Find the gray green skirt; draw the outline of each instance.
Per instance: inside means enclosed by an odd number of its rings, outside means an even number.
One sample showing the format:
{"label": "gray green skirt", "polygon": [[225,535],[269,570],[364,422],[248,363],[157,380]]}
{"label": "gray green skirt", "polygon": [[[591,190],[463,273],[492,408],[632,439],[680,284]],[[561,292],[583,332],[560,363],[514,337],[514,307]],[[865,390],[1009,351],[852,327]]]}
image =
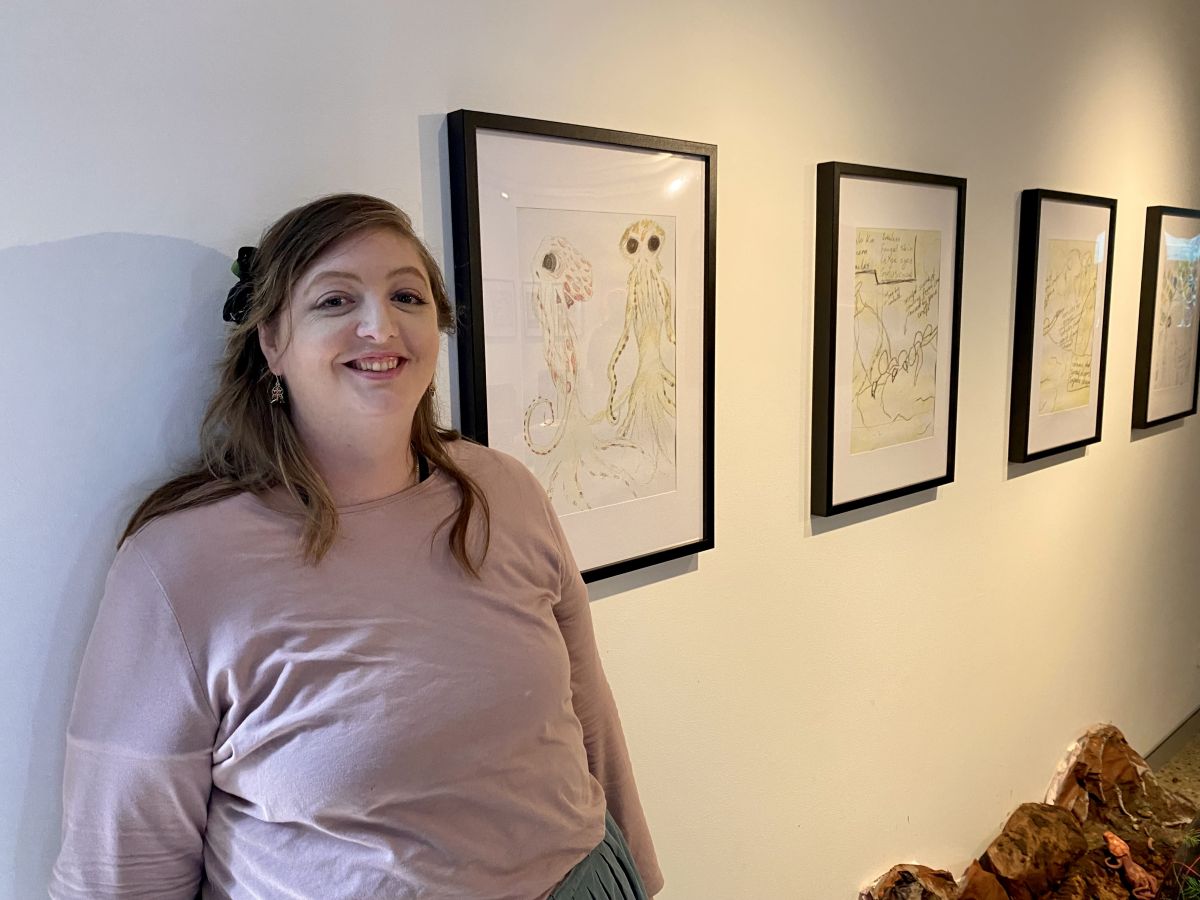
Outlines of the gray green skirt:
{"label": "gray green skirt", "polygon": [[649,900],[642,881],[622,833],[610,814],[606,812],[604,838],[580,863],[574,867],[546,900]]}

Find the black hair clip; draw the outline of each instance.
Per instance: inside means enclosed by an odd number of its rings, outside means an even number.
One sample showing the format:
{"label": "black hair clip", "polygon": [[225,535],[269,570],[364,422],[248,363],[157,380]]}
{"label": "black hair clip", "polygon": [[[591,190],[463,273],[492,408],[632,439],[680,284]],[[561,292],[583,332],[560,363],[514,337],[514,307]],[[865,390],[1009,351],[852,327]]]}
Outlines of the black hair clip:
{"label": "black hair clip", "polygon": [[223,321],[239,324],[245,321],[250,307],[253,293],[252,271],[257,248],[246,246],[239,249],[237,259],[230,268],[239,281],[229,290],[223,310]]}

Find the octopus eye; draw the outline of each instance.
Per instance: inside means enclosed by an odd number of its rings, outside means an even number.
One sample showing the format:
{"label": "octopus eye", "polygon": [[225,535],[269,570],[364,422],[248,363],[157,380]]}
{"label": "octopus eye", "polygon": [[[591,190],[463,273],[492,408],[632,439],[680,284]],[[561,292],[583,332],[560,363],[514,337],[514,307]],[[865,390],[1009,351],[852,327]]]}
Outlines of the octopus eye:
{"label": "octopus eye", "polygon": [[660,246],[660,238],[656,235],[652,235],[647,242],[648,249],[652,252],[657,252]]}
{"label": "octopus eye", "polygon": [[542,268],[551,273],[553,273],[557,270],[558,262],[554,253],[547,253],[542,260]]}
{"label": "octopus eye", "polygon": [[638,246],[638,242],[636,238],[630,237],[625,245],[626,252],[631,255],[637,252]]}

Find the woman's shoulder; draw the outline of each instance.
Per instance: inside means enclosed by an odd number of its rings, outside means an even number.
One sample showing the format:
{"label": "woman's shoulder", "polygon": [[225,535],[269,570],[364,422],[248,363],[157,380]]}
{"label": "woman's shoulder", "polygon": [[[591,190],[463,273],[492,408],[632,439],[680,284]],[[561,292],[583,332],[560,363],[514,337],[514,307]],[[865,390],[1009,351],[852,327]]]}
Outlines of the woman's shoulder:
{"label": "woman's shoulder", "polygon": [[460,437],[447,443],[446,450],[466,474],[472,477],[491,500],[509,504],[516,503],[541,506],[545,501],[545,492],[538,479],[524,463],[505,452],[479,444],[466,438]]}
{"label": "woman's shoulder", "polygon": [[522,483],[537,482],[535,476],[523,463],[507,453],[478,443],[468,438],[460,436],[445,443],[447,451],[455,461],[466,473],[479,480],[497,479],[504,480],[516,480]]}
{"label": "woman's shoulder", "polygon": [[244,491],[213,501],[157,515],[123,542],[122,549],[136,550],[156,572],[173,571],[193,573],[209,571],[231,557],[237,549],[255,541],[258,536],[283,529],[294,534],[299,526],[251,492]]}

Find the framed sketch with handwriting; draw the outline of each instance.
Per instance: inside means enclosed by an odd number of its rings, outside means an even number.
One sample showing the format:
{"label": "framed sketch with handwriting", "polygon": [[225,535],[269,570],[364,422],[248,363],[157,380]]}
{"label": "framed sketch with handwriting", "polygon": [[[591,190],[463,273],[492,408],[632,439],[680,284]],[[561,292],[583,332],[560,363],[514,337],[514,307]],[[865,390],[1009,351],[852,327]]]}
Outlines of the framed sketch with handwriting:
{"label": "framed sketch with handwriting", "polygon": [[1117,200],[1100,197],[1032,188],[1021,194],[1012,385],[1010,403],[1009,462],[1025,463],[1096,442],[1101,436],[1109,306]]}
{"label": "framed sketch with handwriting", "polygon": [[1134,391],[1133,427],[1146,428],[1194,414],[1197,410],[1197,344],[1200,328],[1197,321],[1200,286],[1200,210],[1158,206],[1148,208],[1147,213]]}
{"label": "framed sketch with handwriting", "polygon": [[811,511],[814,516],[827,516],[932,488],[953,481],[966,179],[838,162],[818,165],[812,445]]}

